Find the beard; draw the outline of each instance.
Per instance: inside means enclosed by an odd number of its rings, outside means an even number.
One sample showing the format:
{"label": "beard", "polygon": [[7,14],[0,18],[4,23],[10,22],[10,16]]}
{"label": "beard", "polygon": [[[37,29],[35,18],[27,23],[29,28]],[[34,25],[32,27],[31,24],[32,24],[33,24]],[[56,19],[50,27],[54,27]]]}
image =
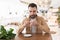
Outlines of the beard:
{"label": "beard", "polygon": [[31,16],[28,18],[33,19],[37,17],[37,14],[33,15],[29,15]]}

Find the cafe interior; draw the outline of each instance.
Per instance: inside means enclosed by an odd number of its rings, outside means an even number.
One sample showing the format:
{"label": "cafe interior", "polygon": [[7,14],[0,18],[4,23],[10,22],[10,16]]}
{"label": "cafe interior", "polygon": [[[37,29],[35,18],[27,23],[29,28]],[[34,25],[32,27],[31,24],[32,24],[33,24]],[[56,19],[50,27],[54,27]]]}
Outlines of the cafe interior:
{"label": "cafe interior", "polygon": [[[4,33],[3,34],[1,34],[1,27],[3,28],[4,27],[6,29],[7,32],[10,28],[15,29],[13,30],[13,34],[15,34],[15,36],[14,39],[11,40],[60,40],[60,0],[0,0],[0,24],[1,26],[0,26],[0,35],[4,35]],[[31,34],[26,34],[26,28],[24,28],[24,30],[22,31],[22,34],[19,34],[19,36],[17,35],[17,32],[18,30],[21,26],[17,26],[17,25],[7,25],[8,23],[15,22],[15,23],[22,23],[23,20],[24,20],[24,18],[28,17],[29,14],[28,14],[29,12],[28,12],[28,6],[30,3],[34,3],[37,4],[37,7],[38,7],[38,12],[37,15],[38,15],[44,18],[45,20],[48,25],[48,26],[50,28],[50,31],[53,31],[53,33],[50,34],[33,34],[31,35]],[[4,38],[1,36],[0,39]],[[10,37],[6,36],[7,39]],[[3,27],[2,26],[3,26]],[[55,32],[55,33],[54,33]],[[7,37],[8,37],[8,38]]]}

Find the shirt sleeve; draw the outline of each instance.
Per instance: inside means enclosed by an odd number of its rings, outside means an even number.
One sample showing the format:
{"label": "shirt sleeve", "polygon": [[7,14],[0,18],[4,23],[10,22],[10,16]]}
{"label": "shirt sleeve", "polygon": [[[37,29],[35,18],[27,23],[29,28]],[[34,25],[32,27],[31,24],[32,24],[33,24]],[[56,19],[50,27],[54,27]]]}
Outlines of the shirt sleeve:
{"label": "shirt sleeve", "polygon": [[41,17],[41,25],[40,25],[42,30],[47,33],[50,33],[50,29],[47,24],[44,18]]}

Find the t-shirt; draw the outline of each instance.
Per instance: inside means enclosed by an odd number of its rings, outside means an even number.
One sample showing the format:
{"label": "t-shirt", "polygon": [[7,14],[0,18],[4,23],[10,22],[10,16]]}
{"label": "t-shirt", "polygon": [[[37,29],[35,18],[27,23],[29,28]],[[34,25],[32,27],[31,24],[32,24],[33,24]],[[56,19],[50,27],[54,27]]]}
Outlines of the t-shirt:
{"label": "t-shirt", "polygon": [[[31,28],[31,32],[34,33],[36,33],[36,26],[33,25]],[[36,21],[36,19],[32,19],[29,21],[33,22],[31,21]]]}

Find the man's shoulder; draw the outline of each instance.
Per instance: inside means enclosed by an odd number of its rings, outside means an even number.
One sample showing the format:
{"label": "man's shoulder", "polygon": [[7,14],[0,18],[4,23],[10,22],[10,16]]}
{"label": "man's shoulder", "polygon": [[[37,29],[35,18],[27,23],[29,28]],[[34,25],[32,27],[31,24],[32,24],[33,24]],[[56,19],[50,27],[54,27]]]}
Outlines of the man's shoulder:
{"label": "man's shoulder", "polygon": [[[37,19],[44,20],[44,17],[40,16],[37,16]],[[29,17],[25,18],[24,17],[24,21],[29,20]]]}
{"label": "man's shoulder", "polygon": [[37,16],[38,19],[43,19],[45,18],[41,16]]}

